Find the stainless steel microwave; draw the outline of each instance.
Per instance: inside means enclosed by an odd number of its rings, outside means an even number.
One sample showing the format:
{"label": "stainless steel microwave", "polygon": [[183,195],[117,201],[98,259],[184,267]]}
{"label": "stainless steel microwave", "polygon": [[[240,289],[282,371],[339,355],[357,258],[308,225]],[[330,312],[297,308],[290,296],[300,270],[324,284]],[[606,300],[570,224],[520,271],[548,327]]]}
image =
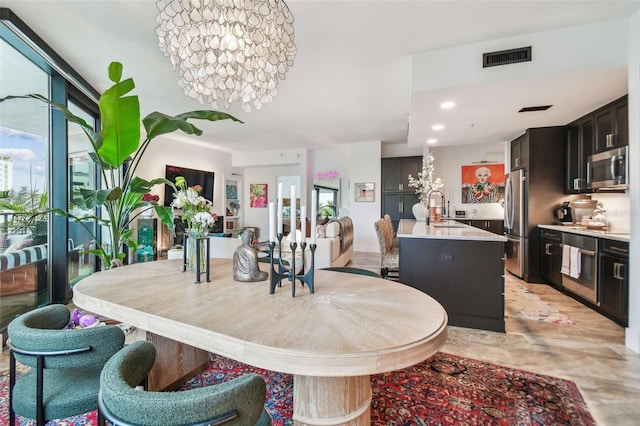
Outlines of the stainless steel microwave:
{"label": "stainless steel microwave", "polygon": [[588,157],[587,166],[587,187],[596,190],[621,190],[628,189],[628,145],[620,148],[607,151],[595,154]]}

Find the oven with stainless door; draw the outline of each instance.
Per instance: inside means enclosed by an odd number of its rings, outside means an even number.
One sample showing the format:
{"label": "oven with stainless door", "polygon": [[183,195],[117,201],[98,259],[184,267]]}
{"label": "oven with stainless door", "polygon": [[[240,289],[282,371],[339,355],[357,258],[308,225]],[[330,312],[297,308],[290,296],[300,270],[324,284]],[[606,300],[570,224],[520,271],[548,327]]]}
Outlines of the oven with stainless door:
{"label": "oven with stainless door", "polygon": [[592,303],[597,304],[597,271],[598,267],[597,246],[597,238],[564,232],[563,235],[563,264],[568,263],[564,256],[569,254],[572,247],[577,252],[577,256],[573,256],[578,262],[577,268],[572,269],[573,275],[567,274],[566,271],[562,273],[562,285],[564,289],[578,295]]}

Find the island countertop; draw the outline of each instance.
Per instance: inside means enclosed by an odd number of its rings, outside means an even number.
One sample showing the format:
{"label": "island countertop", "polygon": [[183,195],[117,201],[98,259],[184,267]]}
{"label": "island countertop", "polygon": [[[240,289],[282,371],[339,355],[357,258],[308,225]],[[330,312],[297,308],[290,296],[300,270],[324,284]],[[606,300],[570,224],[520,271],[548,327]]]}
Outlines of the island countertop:
{"label": "island countertop", "polygon": [[506,237],[499,235],[452,220],[446,220],[428,225],[424,222],[417,222],[416,220],[402,219],[399,224],[397,234],[398,238],[417,238],[440,239],[471,240],[498,241],[507,242]]}

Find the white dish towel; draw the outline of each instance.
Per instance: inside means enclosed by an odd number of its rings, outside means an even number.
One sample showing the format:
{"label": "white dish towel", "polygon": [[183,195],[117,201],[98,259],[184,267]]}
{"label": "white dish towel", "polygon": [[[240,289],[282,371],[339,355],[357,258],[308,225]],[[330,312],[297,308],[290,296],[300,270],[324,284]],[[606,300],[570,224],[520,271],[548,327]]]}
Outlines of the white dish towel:
{"label": "white dish towel", "polygon": [[575,279],[579,278],[580,274],[580,249],[576,247],[571,247],[570,252],[570,269],[569,276]]}
{"label": "white dish towel", "polygon": [[569,275],[570,271],[570,252],[571,246],[566,244],[563,245],[562,256],[562,260],[561,273],[567,275]]}

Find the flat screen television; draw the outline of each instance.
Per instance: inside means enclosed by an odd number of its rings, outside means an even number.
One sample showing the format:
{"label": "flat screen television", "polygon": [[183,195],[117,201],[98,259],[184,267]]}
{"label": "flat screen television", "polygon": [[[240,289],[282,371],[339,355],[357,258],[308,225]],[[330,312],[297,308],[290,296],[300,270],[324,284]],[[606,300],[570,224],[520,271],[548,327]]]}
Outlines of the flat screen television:
{"label": "flat screen television", "polygon": [[[200,185],[202,188],[201,195],[208,200],[213,202],[214,186],[214,172],[210,172],[206,171],[170,165],[166,165],[165,170],[165,178],[175,183],[175,177],[181,176],[185,178],[188,186]],[[169,207],[174,198],[173,195],[174,191],[169,185],[165,185],[165,190],[164,205]]]}

